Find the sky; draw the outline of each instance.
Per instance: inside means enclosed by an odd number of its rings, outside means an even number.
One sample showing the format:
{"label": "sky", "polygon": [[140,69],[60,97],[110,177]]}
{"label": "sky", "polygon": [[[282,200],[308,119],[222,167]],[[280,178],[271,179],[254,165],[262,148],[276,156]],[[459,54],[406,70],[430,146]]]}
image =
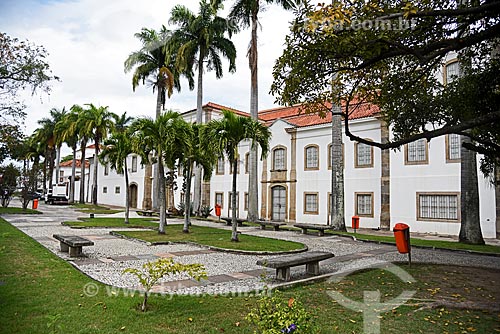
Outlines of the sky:
{"label": "sky", "polygon": [[[49,54],[48,59],[53,74],[61,78],[60,82],[53,82],[51,95],[26,95],[24,102],[28,105],[24,131],[30,135],[37,127],[37,120],[47,116],[51,108],[69,108],[74,104],[92,103],[98,106],[109,106],[109,110],[119,115],[126,111],[131,116],[154,116],[156,99],[151,87],[141,85],[132,91],[132,73],[124,73],[123,63],[130,53],[141,48],[141,43],[133,36],[144,27],[158,29],[163,25],[167,25],[171,9],[179,3],[197,13],[199,6],[198,0],[55,0],[0,0],[0,30],[8,35],[43,46]],[[269,94],[274,63],[282,53],[285,37],[289,31],[289,23],[293,18],[293,13],[287,12],[275,5],[268,5],[259,17],[261,28],[258,32],[259,62],[259,110],[274,108],[274,97]],[[232,38],[237,50],[236,73],[228,73],[228,62],[224,61],[224,77],[218,81],[213,72],[206,72],[204,78],[204,94],[203,103],[213,102],[248,112],[250,103],[250,73],[246,54],[250,38],[250,29],[245,29]],[[175,92],[166,103],[166,108],[181,112],[196,108],[196,89],[190,92],[187,83],[183,82],[181,93]],[[226,16],[234,1],[227,0],[220,16]]]}

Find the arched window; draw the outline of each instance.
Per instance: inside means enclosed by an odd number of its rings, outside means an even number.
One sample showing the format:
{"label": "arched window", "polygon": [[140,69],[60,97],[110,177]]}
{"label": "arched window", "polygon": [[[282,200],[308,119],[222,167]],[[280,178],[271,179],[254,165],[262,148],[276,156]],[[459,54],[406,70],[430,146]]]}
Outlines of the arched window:
{"label": "arched window", "polygon": [[272,154],[273,162],[273,170],[286,170],[287,166],[286,165],[286,152],[285,148],[281,147],[280,147],[273,149],[273,156]]}
{"label": "arched window", "polygon": [[319,149],[317,145],[310,145],[305,147],[304,154],[304,159],[305,169],[312,169],[316,170],[319,169]]}

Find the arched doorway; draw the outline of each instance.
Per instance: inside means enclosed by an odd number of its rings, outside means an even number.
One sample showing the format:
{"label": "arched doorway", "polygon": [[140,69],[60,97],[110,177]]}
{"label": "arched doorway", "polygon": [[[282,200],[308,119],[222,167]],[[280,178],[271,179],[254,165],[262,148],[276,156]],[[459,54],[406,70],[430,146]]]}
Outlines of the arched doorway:
{"label": "arched doorway", "polygon": [[129,187],[129,207],[132,208],[137,208],[138,194],[138,189],[137,184],[131,184]]}
{"label": "arched doorway", "polygon": [[271,206],[272,204],[272,221],[284,221],[286,217],[286,188],[282,186],[276,186],[272,188]]}

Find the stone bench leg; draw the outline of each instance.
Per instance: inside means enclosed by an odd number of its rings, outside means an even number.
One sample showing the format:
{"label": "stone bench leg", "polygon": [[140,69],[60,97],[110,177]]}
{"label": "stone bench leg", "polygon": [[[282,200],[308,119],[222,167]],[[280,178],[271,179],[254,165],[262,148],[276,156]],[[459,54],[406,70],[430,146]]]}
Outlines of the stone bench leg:
{"label": "stone bench leg", "polygon": [[315,275],[319,275],[319,261],[315,261],[317,262],[311,262],[306,264],[306,270],[307,274]]}
{"label": "stone bench leg", "polygon": [[82,256],[82,246],[73,247],[69,246],[69,256],[72,257],[78,257]]}
{"label": "stone bench leg", "polygon": [[318,236],[321,236],[319,237],[324,236],[324,230],[319,230],[318,232]]}
{"label": "stone bench leg", "polygon": [[307,229],[306,228],[302,228],[302,234],[307,234]]}
{"label": "stone bench leg", "polygon": [[290,279],[290,267],[286,267],[282,268],[277,268],[276,271],[276,279],[279,280],[289,281]]}
{"label": "stone bench leg", "polygon": [[265,230],[265,225],[262,224],[260,227],[261,230]]}
{"label": "stone bench leg", "polygon": [[60,242],[60,246],[61,252],[68,252],[69,250],[69,246],[61,241]]}
{"label": "stone bench leg", "polygon": [[279,225],[275,225],[277,226],[274,226],[274,231],[279,231]]}

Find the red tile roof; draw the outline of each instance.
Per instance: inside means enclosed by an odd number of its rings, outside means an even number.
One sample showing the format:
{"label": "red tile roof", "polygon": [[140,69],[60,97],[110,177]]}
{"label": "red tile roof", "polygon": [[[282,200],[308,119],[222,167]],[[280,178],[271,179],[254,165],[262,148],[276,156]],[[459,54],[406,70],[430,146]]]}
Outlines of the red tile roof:
{"label": "red tile roof", "polygon": [[[71,167],[72,165],[72,160],[71,160],[64,162],[60,163],[60,167]],[[78,158],[78,160],[76,160],[76,166],[77,168],[81,168],[81,162]],[[90,165],[88,161],[86,159],[85,161],[85,166],[87,169]]]}
{"label": "red tile roof", "polygon": [[[324,124],[331,122],[332,115],[330,111],[331,107],[331,103],[326,103],[324,107],[325,113],[323,117],[317,112],[307,112],[302,105],[296,105],[289,107],[283,107],[270,109],[259,112],[259,118],[265,121],[269,125],[274,121],[278,119],[282,119],[295,126],[301,127]],[[379,107],[370,103],[351,104],[349,106],[349,120],[351,120],[375,116],[380,112]],[[342,108],[345,113],[345,103],[343,103]]]}

